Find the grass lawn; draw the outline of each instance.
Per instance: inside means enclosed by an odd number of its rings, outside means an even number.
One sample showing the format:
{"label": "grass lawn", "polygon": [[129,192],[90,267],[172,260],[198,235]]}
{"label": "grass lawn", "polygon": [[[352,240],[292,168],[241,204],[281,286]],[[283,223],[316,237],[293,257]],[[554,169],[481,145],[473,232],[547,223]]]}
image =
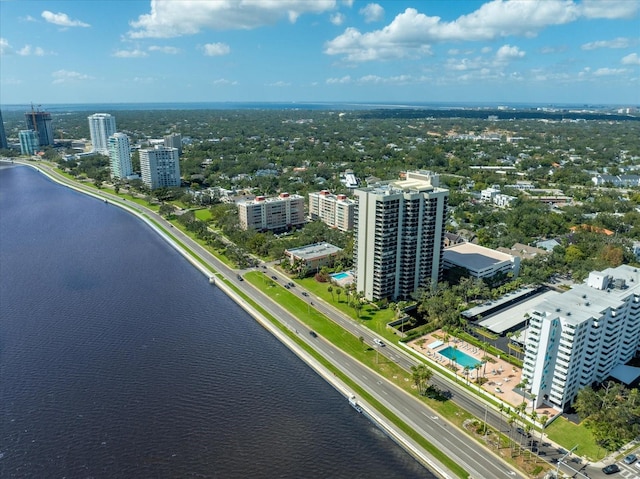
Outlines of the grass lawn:
{"label": "grass lawn", "polygon": [[194,214],[196,218],[197,219],[201,221],[208,222],[211,218],[212,216],[210,211],[207,207],[202,209],[194,210]]}
{"label": "grass lawn", "polygon": [[551,425],[546,428],[545,433],[550,439],[559,444],[564,445],[567,450],[578,444],[575,454],[587,458],[591,461],[597,461],[605,457],[606,451],[597,445],[590,430],[585,427],[583,423],[577,425],[560,416]]}
{"label": "grass lawn", "polygon": [[[386,330],[386,324],[395,318],[395,312],[391,309],[378,309],[375,305],[369,304],[364,304],[358,317],[354,308],[348,305],[348,297],[343,287],[339,297],[335,291],[340,288],[334,284],[324,283],[317,282],[313,277],[295,281],[303,287],[329,304],[355,320],[359,320],[366,326],[382,336],[390,340],[394,341],[398,338],[391,331]],[[327,289],[329,285],[334,289],[331,294]]]}

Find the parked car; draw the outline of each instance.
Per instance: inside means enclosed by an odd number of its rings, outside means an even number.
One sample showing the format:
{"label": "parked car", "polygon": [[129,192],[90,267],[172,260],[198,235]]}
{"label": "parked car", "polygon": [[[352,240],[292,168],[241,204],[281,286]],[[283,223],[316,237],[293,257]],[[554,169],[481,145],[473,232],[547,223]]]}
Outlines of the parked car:
{"label": "parked car", "polygon": [[620,471],[620,467],[615,464],[610,464],[612,465],[605,466],[602,470],[604,473],[608,475],[616,473]]}
{"label": "parked car", "polygon": [[634,454],[628,454],[623,460],[624,463],[628,465],[632,464],[637,461],[637,456]]}

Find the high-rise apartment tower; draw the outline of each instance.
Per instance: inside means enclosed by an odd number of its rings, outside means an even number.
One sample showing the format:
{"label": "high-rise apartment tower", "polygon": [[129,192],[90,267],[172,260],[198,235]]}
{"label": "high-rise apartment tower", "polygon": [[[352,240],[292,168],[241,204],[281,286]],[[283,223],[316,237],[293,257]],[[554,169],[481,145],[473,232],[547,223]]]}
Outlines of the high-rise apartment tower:
{"label": "high-rise apartment tower", "polygon": [[1,111],[0,112],[0,149],[4,149],[8,148],[8,144],[5,130]]}
{"label": "high-rise apartment tower", "polygon": [[178,149],[165,147],[157,144],[154,148],[143,149],[139,151],[141,174],[143,183],[152,189],[164,187],[175,187],[181,185]]}
{"label": "high-rise apartment tower", "polygon": [[111,177],[123,179],[133,174],[130,150],[130,143],[127,135],[123,133],[115,133],[108,138],[108,152],[110,160]]}
{"label": "high-rise apartment tower", "polygon": [[109,148],[108,141],[110,136],[116,133],[116,128],[115,117],[109,114],[103,113],[96,113],[88,117],[91,140],[93,147],[93,151],[105,155],[109,155]]}
{"label": "high-rise apartment tower", "polygon": [[354,263],[356,268],[357,290],[363,292],[366,299],[373,300],[389,298],[394,300],[408,298],[411,293],[421,288],[435,288],[441,278],[442,268],[443,241],[449,191],[439,187],[439,177],[429,171],[407,172],[404,180],[380,183],[373,186],[354,190],[357,201],[355,223]]}

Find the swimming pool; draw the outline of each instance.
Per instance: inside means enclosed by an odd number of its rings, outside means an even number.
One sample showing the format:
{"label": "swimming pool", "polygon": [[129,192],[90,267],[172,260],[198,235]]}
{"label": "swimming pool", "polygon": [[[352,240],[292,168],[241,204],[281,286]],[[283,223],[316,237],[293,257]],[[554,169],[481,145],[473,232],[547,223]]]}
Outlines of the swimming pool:
{"label": "swimming pool", "polygon": [[335,273],[330,275],[332,279],[340,281],[341,280],[351,277],[351,274],[347,272],[341,272],[339,273]]}
{"label": "swimming pool", "polygon": [[468,367],[472,369],[477,365],[482,363],[474,358],[466,354],[458,349],[456,351],[453,346],[449,346],[437,352],[442,355],[450,359],[454,359],[455,356],[455,362],[464,367]]}

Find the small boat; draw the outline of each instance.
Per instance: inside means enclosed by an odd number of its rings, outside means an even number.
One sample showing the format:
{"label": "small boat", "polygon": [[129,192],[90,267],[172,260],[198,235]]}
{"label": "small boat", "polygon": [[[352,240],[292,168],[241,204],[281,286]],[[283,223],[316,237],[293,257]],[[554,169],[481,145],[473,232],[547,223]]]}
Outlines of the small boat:
{"label": "small boat", "polygon": [[358,404],[355,396],[353,395],[349,397],[349,403],[358,413],[362,413],[363,412],[361,408]]}

